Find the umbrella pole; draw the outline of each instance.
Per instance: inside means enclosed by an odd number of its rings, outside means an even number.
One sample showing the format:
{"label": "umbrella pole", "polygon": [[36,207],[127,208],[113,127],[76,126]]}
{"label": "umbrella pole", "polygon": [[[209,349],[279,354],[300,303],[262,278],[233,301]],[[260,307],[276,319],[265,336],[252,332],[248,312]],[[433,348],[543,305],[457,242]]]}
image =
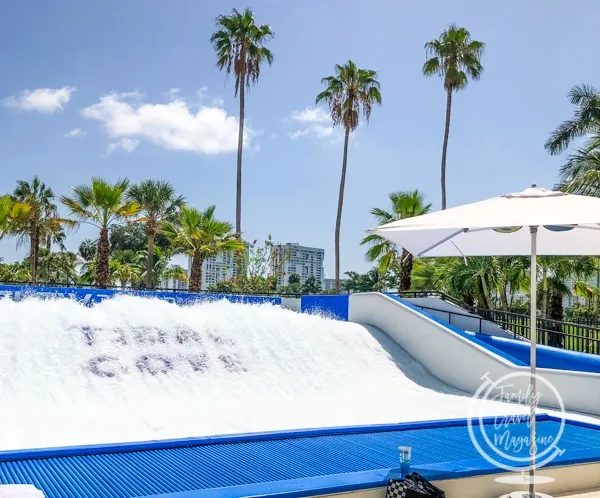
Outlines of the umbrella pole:
{"label": "umbrella pole", "polygon": [[531,240],[531,265],[530,324],[530,397],[530,447],[529,492],[530,498],[535,498],[535,479],[536,449],[536,405],[537,401],[536,388],[536,353],[537,331],[537,238],[538,226],[530,226]]}

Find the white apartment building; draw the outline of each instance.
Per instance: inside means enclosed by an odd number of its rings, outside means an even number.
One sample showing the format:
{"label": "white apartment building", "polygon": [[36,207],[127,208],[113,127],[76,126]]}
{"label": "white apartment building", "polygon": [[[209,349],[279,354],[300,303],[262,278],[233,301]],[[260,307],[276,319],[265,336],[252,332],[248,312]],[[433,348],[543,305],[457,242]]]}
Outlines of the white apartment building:
{"label": "white apartment building", "polygon": [[162,280],[161,279],[160,288],[164,289],[177,290],[188,290],[188,282],[179,280],[172,278],[167,278]]}
{"label": "white apartment building", "polygon": [[302,246],[297,243],[287,243],[285,244],[278,244],[273,246],[273,272],[278,274],[278,285],[289,285],[289,277],[294,274],[298,275],[302,284],[312,275],[323,286],[324,270],[323,266],[324,256],[324,249]]}
{"label": "white apartment building", "polygon": [[[335,278],[324,278],[323,281],[322,290],[325,291],[330,291],[334,289],[335,289]],[[347,279],[340,279],[341,290],[339,291],[343,294],[349,293],[348,292],[348,291],[344,289],[343,284],[346,280]]]}
{"label": "white apartment building", "polygon": [[[236,259],[236,252],[221,252],[214,256],[205,259],[202,266],[202,275],[201,290],[207,290],[209,286],[214,285],[221,281],[235,278],[237,276]],[[189,255],[187,272],[189,280],[191,273],[192,261],[192,257]],[[246,244],[246,251],[248,251],[248,247]]]}

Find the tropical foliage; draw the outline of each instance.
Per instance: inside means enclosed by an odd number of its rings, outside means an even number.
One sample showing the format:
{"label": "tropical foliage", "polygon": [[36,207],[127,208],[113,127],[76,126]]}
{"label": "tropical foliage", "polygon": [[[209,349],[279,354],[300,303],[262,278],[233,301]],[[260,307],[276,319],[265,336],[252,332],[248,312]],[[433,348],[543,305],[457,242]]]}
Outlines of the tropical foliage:
{"label": "tropical foliage", "polygon": [[343,286],[344,290],[350,293],[361,292],[382,292],[390,286],[390,280],[389,275],[384,274],[375,267],[364,274],[360,274],[353,271],[346,272],[347,279],[343,280]]}
{"label": "tropical foliage", "polygon": [[571,89],[568,95],[568,99],[576,108],[573,117],[560,124],[549,137],[545,144],[546,150],[553,155],[559,154],[564,151],[577,139],[584,139],[582,144],[569,154],[567,160],[560,170],[559,175],[559,181],[562,188],[571,192],[586,195],[600,195],[600,92],[590,85],[577,85]]}
{"label": "tropical foliage", "polygon": [[61,244],[65,238],[65,230],[75,224],[69,220],[61,219],[58,214],[58,209],[54,201],[55,196],[51,188],[46,185],[35,175],[31,182],[23,181],[17,181],[17,186],[12,193],[14,199],[28,206],[28,220],[20,226],[18,240],[19,244],[29,244],[30,276],[31,282],[36,283],[40,248],[43,244],[49,251],[53,242]]}
{"label": "tropical foliage", "polygon": [[189,286],[189,291],[199,291],[202,280],[202,264],[207,257],[213,256],[221,252],[241,251],[245,248],[243,242],[232,233],[233,228],[229,222],[219,220],[214,216],[215,206],[211,206],[204,211],[200,211],[194,208],[183,207],[174,221],[164,220],[160,223],[162,232],[170,239],[173,249],[186,254],[192,258]]}
{"label": "tropical foliage", "polygon": [[[376,234],[370,234],[362,240],[361,245],[369,245],[366,255],[366,260],[370,262],[378,262],[378,268],[380,272],[385,273],[391,270],[397,277],[397,291],[406,291],[410,289],[413,264],[413,255],[404,249],[399,252],[399,248],[388,240]],[[425,202],[425,196],[418,190],[404,191],[389,193],[389,198],[391,202],[391,211],[379,208],[373,208],[370,212],[375,218],[377,225],[380,225],[425,214],[431,209],[431,204]]]}
{"label": "tropical foliage", "polygon": [[334,126],[340,126],[344,128],[344,142],[343,157],[338,200],[335,231],[335,291],[340,292],[340,233],[347,165],[349,136],[351,132],[358,128],[361,115],[367,123],[370,118],[373,107],[382,103],[382,97],[376,71],[358,68],[358,66],[350,59],[345,65],[335,65],[335,74],[321,79],[326,88],[316,96],[316,104],[324,103],[328,105]]}
{"label": "tropical foliage", "polygon": [[184,200],[183,196],[177,195],[173,186],[168,182],[152,180],[145,180],[131,187],[127,194],[128,199],[133,203],[140,206],[140,218],[136,221],[145,223],[147,242],[146,269],[144,273],[146,281],[146,287],[150,289],[155,286],[155,280],[153,277],[153,268],[155,263],[153,255],[156,235],[159,233],[161,221],[170,219],[175,217],[178,211],[184,204]]}
{"label": "tropical foliage", "polygon": [[244,137],[245,105],[245,88],[257,83],[260,74],[261,68],[265,63],[271,65],[274,58],[272,52],[264,45],[275,35],[269,25],[256,25],[254,15],[250,8],[246,8],[242,13],[234,8],[229,16],[219,15],[216,19],[217,30],[213,33],[210,39],[217,56],[217,67],[228,74],[233,73],[235,78],[235,96],[239,95],[239,118],[237,164],[236,189],[236,211],[235,232],[241,237],[242,157]]}
{"label": "tropical foliage", "polygon": [[79,219],[81,223],[89,224],[98,228],[100,232],[97,244],[97,252],[95,264],[95,283],[102,288],[107,287],[110,283],[109,254],[110,256],[109,229],[111,225],[129,219],[138,214],[141,209],[140,205],[127,198],[127,190],[130,182],[126,179],[119,180],[112,184],[101,178],[93,178],[90,185],[82,185],[72,188],[72,196],[61,196],[61,201],[69,210],[72,215]]}
{"label": "tropical foliage", "polygon": [[446,209],[446,163],[450,124],[453,92],[466,88],[470,79],[475,81],[479,80],[483,71],[481,59],[486,44],[480,41],[472,40],[469,31],[463,27],[459,27],[454,24],[450,24],[437,39],[430,41],[425,44],[427,59],[422,69],[425,76],[437,76],[441,77],[446,94],[446,110],[445,127],[441,163],[441,177],[442,209]]}

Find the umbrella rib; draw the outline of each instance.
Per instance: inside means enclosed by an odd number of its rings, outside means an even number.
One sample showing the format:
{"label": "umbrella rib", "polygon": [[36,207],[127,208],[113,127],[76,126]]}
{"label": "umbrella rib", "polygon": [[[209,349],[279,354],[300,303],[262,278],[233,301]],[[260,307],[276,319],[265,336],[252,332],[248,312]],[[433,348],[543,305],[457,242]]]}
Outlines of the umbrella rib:
{"label": "umbrella rib", "polygon": [[453,238],[458,235],[462,233],[465,233],[469,231],[469,228],[462,228],[453,233],[437,242],[431,246],[420,252],[417,256],[419,257],[424,255],[435,248]]}

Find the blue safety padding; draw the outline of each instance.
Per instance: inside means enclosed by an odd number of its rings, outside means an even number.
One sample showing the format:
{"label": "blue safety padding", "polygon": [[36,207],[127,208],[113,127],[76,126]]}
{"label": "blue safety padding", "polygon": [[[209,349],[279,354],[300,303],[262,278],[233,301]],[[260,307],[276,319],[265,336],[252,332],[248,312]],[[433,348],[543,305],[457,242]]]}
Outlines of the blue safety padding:
{"label": "blue safety padding", "polygon": [[[536,350],[536,361],[537,367],[541,368],[558,369],[562,370],[600,373],[600,355],[596,355],[566,350],[544,345],[537,345]],[[528,341],[490,336],[475,333],[474,336],[479,341],[484,342],[518,359],[527,365],[530,365],[530,353],[531,349]]]}
{"label": "blue safety padding", "polygon": [[338,320],[347,321],[348,319],[349,301],[349,295],[310,295],[301,297],[301,311],[309,313],[317,313],[334,318]]}
{"label": "blue safety padding", "polygon": [[218,294],[160,291],[143,291],[61,287],[32,286],[26,285],[0,285],[0,296],[9,296],[16,300],[22,299],[28,296],[43,298],[68,298],[76,300],[86,305],[96,303],[108,298],[120,295],[128,295],[165,300],[180,305],[187,305],[199,302],[225,299],[231,302],[238,303],[257,304],[268,303],[281,305],[281,298],[277,297]]}
{"label": "blue safety padding", "polygon": [[[26,450],[15,452],[3,452],[0,456],[0,482],[33,484],[44,491],[47,498],[125,498],[133,497],[196,498],[268,495],[279,496],[306,496],[383,486],[390,475],[398,470],[398,445],[413,446],[413,468],[430,479],[461,477],[502,471],[494,468],[480,456],[470,439],[465,420],[293,431],[166,441],[47,450]],[[554,461],[552,465],[567,465],[600,460],[600,427],[591,424],[567,422],[559,446],[566,451]],[[538,417],[537,430],[539,438],[557,435],[559,419],[542,415]],[[529,429],[526,423],[511,426],[512,436],[527,437]],[[510,453],[524,457],[528,452],[526,445]],[[482,421],[492,428],[493,418]],[[483,444],[483,436],[476,431],[479,442]]]}
{"label": "blue safety padding", "polygon": [[516,357],[487,343],[477,339],[474,334],[468,333],[428,313],[424,310],[403,299],[396,295],[389,294],[388,296],[396,301],[441,325],[449,330],[488,351],[508,361],[517,366],[526,366],[528,365]]}

